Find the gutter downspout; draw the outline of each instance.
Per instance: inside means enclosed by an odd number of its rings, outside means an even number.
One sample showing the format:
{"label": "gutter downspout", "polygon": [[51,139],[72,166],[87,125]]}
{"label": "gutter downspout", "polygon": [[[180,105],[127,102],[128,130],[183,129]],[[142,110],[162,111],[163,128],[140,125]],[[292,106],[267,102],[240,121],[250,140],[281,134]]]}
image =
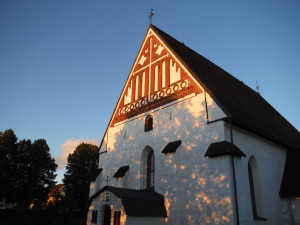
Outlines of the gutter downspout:
{"label": "gutter downspout", "polygon": [[231,163],[233,175],[234,189],[234,193],[236,213],[236,219],[237,225],[239,225],[239,213],[238,202],[237,189],[236,176],[234,160],[234,156],[233,147],[232,148],[233,144],[233,137],[232,122],[232,118],[229,118],[230,124],[230,130],[231,142],[232,146],[231,144],[231,151],[232,149],[231,154],[232,152],[231,157]]}
{"label": "gutter downspout", "polygon": [[233,117],[229,116],[211,121],[209,121],[208,107],[207,105],[206,92],[204,92],[205,105],[206,109],[207,124],[210,124],[216,122],[222,121],[229,120],[230,128],[230,140],[232,145],[231,146],[231,164],[233,176],[234,194],[235,205],[236,213],[236,225],[238,225],[240,224],[239,219],[238,198],[237,193],[237,186],[235,169],[234,158],[234,153],[232,148],[233,144],[233,135],[232,122],[232,118]]}
{"label": "gutter downspout", "polygon": [[[106,151],[100,152],[101,144],[99,147],[99,154],[98,152],[99,156],[104,153],[107,153],[108,143],[108,128],[107,130],[106,137],[105,150]],[[100,163],[100,158],[99,161]]]}

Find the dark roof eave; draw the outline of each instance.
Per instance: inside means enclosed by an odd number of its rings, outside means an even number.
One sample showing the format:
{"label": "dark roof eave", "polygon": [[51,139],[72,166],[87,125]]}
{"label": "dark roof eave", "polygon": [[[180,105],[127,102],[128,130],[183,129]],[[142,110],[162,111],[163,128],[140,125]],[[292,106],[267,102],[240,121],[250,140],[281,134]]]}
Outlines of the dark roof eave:
{"label": "dark roof eave", "polygon": [[[274,136],[271,135],[255,127],[250,125],[250,124],[245,123],[233,117],[232,120],[232,124],[236,126],[246,130],[257,135],[261,137],[266,138],[266,139],[284,147],[289,148],[300,151],[300,145],[299,148],[295,148],[294,146],[289,145],[285,142],[282,141]],[[229,123],[230,122],[228,118],[227,120],[225,117],[224,121]]]}
{"label": "dark roof eave", "polygon": [[[283,142],[278,140],[279,139],[275,137],[267,134],[264,132],[254,127],[239,120],[234,117],[227,117],[216,120],[217,121],[223,121],[229,123],[230,123],[230,120],[233,122],[231,123],[237,127],[241,128],[266,139],[284,147],[289,148],[300,151],[300,145],[299,148],[294,148],[294,147]],[[215,122],[215,121],[209,121],[208,123],[210,123]]]}
{"label": "dark roof eave", "polygon": [[181,145],[181,140],[176,140],[178,141],[169,142],[166,146],[162,151],[163,154],[173,153],[176,152],[177,148]]}
{"label": "dark roof eave", "polygon": [[225,155],[230,155],[240,157],[246,157],[246,156],[242,150],[238,147],[232,143],[227,141],[218,141],[220,142],[215,142],[210,144],[205,154],[205,157],[217,157]]}
{"label": "dark roof eave", "polygon": [[300,135],[298,131],[259,94],[224,70],[196,52],[178,41],[163,31],[151,25],[156,34],[162,39],[164,43],[180,61],[191,73],[194,77],[212,97],[228,117],[231,117],[236,120],[242,120],[246,123],[248,122],[257,129],[250,129],[260,135],[272,140],[293,148],[298,149],[300,145]]}
{"label": "dark roof eave", "polygon": [[113,177],[116,178],[121,178],[125,176],[125,174],[129,169],[129,165],[125,165],[127,166],[123,166],[119,168],[116,172]]}
{"label": "dark roof eave", "polygon": [[298,194],[288,195],[284,194],[280,194],[280,197],[283,198],[299,198],[300,197],[300,193]]}
{"label": "dark roof eave", "polygon": [[[131,216],[149,216],[167,217],[167,212],[164,203],[164,196],[158,193],[151,190],[139,190],[123,188],[118,188],[109,186],[105,186],[90,197],[88,204],[88,208],[93,200],[97,197],[103,192],[107,190],[111,192],[116,196],[121,199],[126,215]],[[151,205],[145,208],[145,204]]]}
{"label": "dark roof eave", "polygon": [[[217,104],[223,111],[227,116],[227,117],[231,117],[230,113],[229,112],[218,99],[210,89],[209,89],[207,84],[201,80],[200,79],[197,75],[197,71],[195,71],[193,70],[193,66],[191,65],[182,58],[173,48],[168,42],[169,41],[164,41],[164,43],[170,50],[179,60],[184,66],[192,75],[203,88],[214,100]],[[150,25],[150,27],[156,30],[160,31],[155,33],[163,40],[165,40],[165,38],[161,35],[161,31],[162,32],[171,37],[171,36],[167,34],[155,26],[154,25]],[[198,54],[198,53],[186,46],[188,48],[192,51]],[[173,39],[177,41],[177,40],[172,37]],[[225,72],[227,73],[228,72],[224,71]]]}

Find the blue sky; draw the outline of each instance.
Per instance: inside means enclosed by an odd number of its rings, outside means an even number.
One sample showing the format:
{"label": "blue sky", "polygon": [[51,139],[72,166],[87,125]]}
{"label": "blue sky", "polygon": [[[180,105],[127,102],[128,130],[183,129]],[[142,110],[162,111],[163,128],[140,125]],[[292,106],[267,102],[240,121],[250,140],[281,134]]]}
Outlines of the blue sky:
{"label": "blue sky", "polygon": [[[150,9],[154,8],[153,24],[193,49],[254,89],[258,80],[261,95],[300,131],[299,113],[300,109],[299,93],[300,74],[300,1],[284,0],[253,0],[249,1],[217,0],[206,1],[202,0],[179,1],[155,0],[151,1],[131,0],[96,1],[62,0],[1,0],[0,5],[0,130],[13,129],[19,140],[45,138],[50,148],[52,156],[58,158],[65,157],[75,145],[83,141],[90,141],[95,144],[100,142],[148,27]],[[64,170],[60,168],[58,182],[62,178]]]}

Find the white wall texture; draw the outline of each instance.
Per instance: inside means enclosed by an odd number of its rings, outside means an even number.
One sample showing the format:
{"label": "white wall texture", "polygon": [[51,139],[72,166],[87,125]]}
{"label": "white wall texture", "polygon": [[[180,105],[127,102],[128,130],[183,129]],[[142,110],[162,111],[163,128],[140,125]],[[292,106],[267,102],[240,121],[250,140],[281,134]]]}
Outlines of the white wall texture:
{"label": "white wall texture", "polygon": [[[154,150],[155,158],[155,191],[165,196],[165,203],[169,217],[165,221],[161,218],[138,218],[126,217],[122,211],[123,219],[121,224],[168,224],[172,225],[193,224],[213,224],[217,225],[234,224],[236,216],[233,186],[233,178],[231,160],[231,156],[222,156],[213,158],[203,157],[211,143],[226,140],[230,142],[230,126],[223,121],[207,124],[204,96],[205,92],[194,96],[190,96],[138,116],[108,129],[101,147],[100,152],[108,151],[100,156],[99,167],[104,169],[95,182],[95,191],[99,190],[106,185],[105,179],[109,176],[109,186],[137,189],[142,189],[141,172],[141,159],[143,149],[148,145]],[[292,224],[287,210],[288,204],[286,200],[279,197],[280,184],[284,167],[286,150],[282,147],[256,135],[233,126],[233,141],[248,157],[235,157],[234,161],[236,173],[238,201],[238,205],[240,224],[246,225],[257,224]],[[255,157],[261,172],[263,215],[268,221],[257,221],[253,219],[248,172],[248,161],[251,156]],[[207,95],[209,121],[227,117],[213,100]],[[160,153],[168,143],[177,140],[182,140],[181,144],[175,153],[165,155]],[[154,124],[152,132],[144,132],[144,120],[150,113],[153,117]],[[130,169],[126,173],[125,177],[118,179],[112,177],[121,166],[129,165]],[[102,204],[100,195],[93,203],[91,207],[100,210]],[[294,214],[299,212],[299,201],[293,200],[295,207]],[[300,220],[298,215],[294,215],[296,223]],[[110,206],[114,207],[115,202],[111,201]],[[145,219],[146,222],[140,222]]]}
{"label": "white wall texture", "polygon": [[[235,164],[237,184],[238,201],[239,209],[240,224],[267,224],[278,225],[283,224],[283,201],[286,201],[280,198],[279,193],[282,175],[283,175],[286,153],[286,149],[283,147],[256,135],[241,129],[234,127],[233,130],[233,136],[234,144],[238,146],[246,155],[248,157],[235,158]],[[250,156],[254,156],[259,166],[260,171],[262,198],[261,200],[263,207],[261,215],[268,220],[262,221],[253,220],[252,206],[248,172],[248,164]],[[226,139],[230,142],[230,126],[226,125]]]}
{"label": "white wall texture", "polygon": [[125,225],[155,225],[164,225],[165,223],[165,219],[162,217],[127,217],[127,219]]}
{"label": "white wall texture", "polygon": [[300,223],[300,199],[299,197],[297,198],[285,198],[285,200],[283,202],[283,220],[284,220],[283,224],[286,225],[299,225]]}
{"label": "white wall texture", "polygon": [[[211,143],[224,140],[224,125],[222,121],[207,125],[204,93],[201,94],[175,102],[139,116],[125,123],[109,128],[100,151],[101,153],[107,149],[108,152],[100,155],[100,161],[99,165],[103,170],[96,182],[96,189],[98,190],[106,185],[104,181],[108,175],[110,179],[109,185],[117,187],[140,189],[141,185],[140,173],[141,169],[141,155],[144,148],[148,145],[154,150],[155,158],[155,191],[164,195],[169,218],[164,223],[169,224],[232,224],[234,219],[232,187],[232,172],[230,168],[230,158],[226,156],[218,158],[208,158],[203,156]],[[215,120],[226,116],[207,94],[207,100],[210,120]],[[180,139],[182,143],[175,153],[165,155],[160,152],[168,143]],[[154,123],[153,131],[144,132],[144,119],[149,114],[153,115]],[[125,165],[129,165],[130,169],[122,179],[112,178],[118,168]]]}

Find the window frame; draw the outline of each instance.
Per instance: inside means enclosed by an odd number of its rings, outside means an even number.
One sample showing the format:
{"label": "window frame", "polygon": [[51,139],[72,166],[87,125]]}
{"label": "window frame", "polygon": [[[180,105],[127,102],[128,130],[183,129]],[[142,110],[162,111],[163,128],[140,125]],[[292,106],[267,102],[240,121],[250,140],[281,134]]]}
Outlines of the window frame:
{"label": "window frame", "polygon": [[[257,201],[258,199],[256,198],[261,198],[263,197],[260,188],[261,190],[260,183],[260,177],[258,165],[256,160],[254,156],[251,156],[248,162],[248,170],[249,184],[251,200],[252,209],[253,215],[253,219],[257,221],[264,221],[268,220],[261,215],[263,213],[262,210],[263,206]],[[258,205],[259,203],[260,205],[260,206]]]}
{"label": "window frame", "polygon": [[146,187],[147,189],[152,188],[154,188],[154,183],[155,167],[155,161],[154,152],[155,151],[151,150],[148,155],[147,158],[147,162],[146,179]]}
{"label": "window frame", "polygon": [[145,119],[144,124],[144,132],[148,132],[152,130],[153,130],[153,117],[152,115],[148,115]]}

